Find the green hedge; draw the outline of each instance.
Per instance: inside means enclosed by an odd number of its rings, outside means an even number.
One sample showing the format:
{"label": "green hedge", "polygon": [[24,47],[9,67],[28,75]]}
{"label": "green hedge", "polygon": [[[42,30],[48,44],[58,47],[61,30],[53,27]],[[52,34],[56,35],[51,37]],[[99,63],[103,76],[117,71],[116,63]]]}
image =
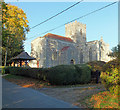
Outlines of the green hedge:
{"label": "green hedge", "polygon": [[75,65],[75,66],[77,73],[77,79],[78,77],[77,83],[87,83],[91,81],[91,70],[89,65],[83,64],[84,65],[77,64],[79,65]]}
{"label": "green hedge", "polygon": [[60,85],[68,85],[77,84],[81,84],[90,82],[91,78],[91,74],[90,69],[87,65],[61,65],[54,67],[50,68],[50,71],[47,78],[51,84]]}
{"label": "green hedge", "polygon": [[3,69],[4,73],[6,74],[10,74],[24,76],[38,79],[43,80],[45,80],[47,75],[46,76],[47,71],[47,67],[46,69],[42,68],[35,68],[21,67],[6,67],[4,68]]}
{"label": "green hedge", "polygon": [[8,67],[3,69],[5,69],[5,73],[9,73],[15,75],[19,75],[23,76],[30,77],[42,80],[49,81],[51,84],[56,85],[67,85],[78,84],[82,84],[87,83],[91,81],[91,73],[90,69],[88,65],[58,65],[60,66],[56,66],[51,68],[35,68],[19,67]]}
{"label": "green hedge", "polygon": [[60,65],[58,66],[57,66],[50,68],[50,70],[47,78],[50,82],[51,84],[56,85],[64,85],[73,84],[75,81],[74,75],[76,74],[76,70],[74,66],[72,65],[67,66],[69,65]]}
{"label": "green hedge", "polygon": [[11,67],[6,67],[2,66],[2,74],[9,74],[10,73],[9,68]]}

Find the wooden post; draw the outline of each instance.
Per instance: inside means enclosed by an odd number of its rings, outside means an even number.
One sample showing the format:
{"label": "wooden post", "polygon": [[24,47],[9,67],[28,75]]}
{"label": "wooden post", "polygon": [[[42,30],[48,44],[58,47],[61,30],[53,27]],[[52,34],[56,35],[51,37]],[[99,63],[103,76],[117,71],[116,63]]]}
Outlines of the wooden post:
{"label": "wooden post", "polygon": [[22,61],[20,59],[20,68],[22,65]]}
{"label": "wooden post", "polygon": [[14,68],[15,66],[15,61],[14,63]]}

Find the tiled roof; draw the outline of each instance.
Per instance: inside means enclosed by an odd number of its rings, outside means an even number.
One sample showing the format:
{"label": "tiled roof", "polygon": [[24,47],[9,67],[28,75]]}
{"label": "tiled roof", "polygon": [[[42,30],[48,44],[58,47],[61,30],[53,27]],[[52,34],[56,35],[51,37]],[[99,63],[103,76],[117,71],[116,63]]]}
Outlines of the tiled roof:
{"label": "tiled roof", "polygon": [[45,37],[57,39],[66,41],[70,42],[74,42],[73,41],[71,38],[65,37],[62,36],[49,33],[43,36],[44,37]]}
{"label": "tiled roof", "polygon": [[23,51],[23,52],[16,56],[17,57],[11,58],[14,60],[34,60],[36,59],[30,56],[29,55],[28,53]]}

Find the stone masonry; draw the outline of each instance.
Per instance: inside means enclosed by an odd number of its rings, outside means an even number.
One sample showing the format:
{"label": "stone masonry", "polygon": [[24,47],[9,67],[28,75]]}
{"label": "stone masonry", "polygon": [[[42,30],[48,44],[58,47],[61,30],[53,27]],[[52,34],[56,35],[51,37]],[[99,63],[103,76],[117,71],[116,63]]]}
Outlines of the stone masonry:
{"label": "stone masonry", "polygon": [[33,67],[52,67],[57,65],[68,64],[75,63],[73,64],[78,64],[85,63],[91,61],[104,61],[106,62],[111,60],[110,56],[109,58],[108,55],[110,51],[109,46],[109,45],[104,42],[102,37],[98,42],[98,40],[87,42],[86,37],[86,24],[78,23],[80,22],[75,21],[75,22],[68,24],[65,25],[65,37],[49,33],[42,37],[39,37],[32,41],[31,44],[31,56],[36,58],[38,60],[32,61],[30,62],[30,66]]}

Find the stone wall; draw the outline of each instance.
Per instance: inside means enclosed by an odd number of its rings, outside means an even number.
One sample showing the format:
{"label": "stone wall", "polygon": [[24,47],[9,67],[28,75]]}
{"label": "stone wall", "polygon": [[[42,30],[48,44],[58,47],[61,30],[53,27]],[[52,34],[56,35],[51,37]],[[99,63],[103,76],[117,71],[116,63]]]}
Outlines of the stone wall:
{"label": "stone wall", "polygon": [[33,64],[34,67],[37,67],[37,61],[39,61],[39,67],[45,67],[46,65],[46,38],[38,37],[40,38],[38,38],[31,42],[31,56],[37,59],[32,61],[31,60],[30,64]]}
{"label": "stone wall", "polygon": [[78,53],[76,52],[78,52],[74,45],[76,44],[73,43],[64,41],[51,38],[47,38],[47,45],[46,54],[47,52],[46,57],[47,61],[46,65],[48,65],[45,67],[50,67],[58,65],[66,64],[70,64],[71,60],[74,59],[76,63],[78,61],[77,57]]}

